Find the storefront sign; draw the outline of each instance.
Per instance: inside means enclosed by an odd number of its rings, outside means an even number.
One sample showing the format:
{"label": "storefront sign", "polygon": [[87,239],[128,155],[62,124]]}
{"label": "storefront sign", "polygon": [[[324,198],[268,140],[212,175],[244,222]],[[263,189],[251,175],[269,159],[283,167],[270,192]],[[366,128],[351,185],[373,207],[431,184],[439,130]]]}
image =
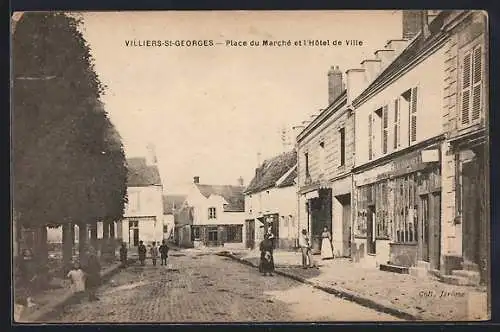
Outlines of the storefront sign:
{"label": "storefront sign", "polygon": [[317,190],[311,192],[309,192],[305,194],[305,198],[308,200],[311,199],[320,197],[319,196],[319,194]]}
{"label": "storefront sign", "polygon": [[431,150],[424,150],[421,152],[421,156],[422,162],[426,163],[433,162],[439,162],[439,150],[435,149]]}

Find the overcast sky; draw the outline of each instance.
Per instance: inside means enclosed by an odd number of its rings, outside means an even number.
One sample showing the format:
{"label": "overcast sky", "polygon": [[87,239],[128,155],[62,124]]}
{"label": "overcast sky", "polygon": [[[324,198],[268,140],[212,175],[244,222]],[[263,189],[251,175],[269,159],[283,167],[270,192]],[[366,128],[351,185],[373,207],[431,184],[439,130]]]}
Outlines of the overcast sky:
{"label": "overcast sky", "polygon": [[[360,60],[373,57],[373,51],[383,47],[388,39],[401,38],[401,13],[396,11],[351,11],[309,12],[159,12],[84,13],[84,35],[90,45],[100,79],[110,88],[103,100],[111,119],[123,138],[127,157],[143,156],[148,142],[155,143],[160,170],[166,194],[183,192],[194,176],[200,176],[200,182],[210,184],[235,184],[238,177],[243,176],[246,185],[254,175],[258,151],[265,159],[283,151],[280,135],[282,126],[292,126],[308,118],[319,109],[327,107],[328,99],[326,74],[331,65],[339,65],[341,70],[359,67]],[[363,46],[315,47],[227,47],[223,45],[212,47],[126,47],[125,40],[190,40],[210,39],[224,43],[226,39],[241,40],[300,40],[304,39],[339,40],[354,39],[363,41]]]}

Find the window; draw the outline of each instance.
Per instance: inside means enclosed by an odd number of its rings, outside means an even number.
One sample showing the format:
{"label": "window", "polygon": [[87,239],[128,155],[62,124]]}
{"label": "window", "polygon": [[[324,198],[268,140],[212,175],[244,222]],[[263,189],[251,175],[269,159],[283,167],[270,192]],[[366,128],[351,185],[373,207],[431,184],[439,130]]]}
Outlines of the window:
{"label": "window", "polygon": [[400,139],[400,123],[401,123],[400,119],[399,98],[398,98],[394,100],[394,128],[393,139],[394,137],[393,146],[394,150],[398,149],[399,148],[401,144]]}
{"label": "window", "polygon": [[461,108],[461,124],[465,126],[477,122],[480,118],[482,110],[482,47],[479,45],[466,52],[462,61]]}
{"label": "window", "polygon": [[369,114],[368,119],[368,158],[370,161],[373,157],[373,131],[372,124],[373,126],[372,119],[372,114]]}
{"label": "window", "polygon": [[140,209],[139,198],[139,192],[132,192],[128,193],[128,205],[131,211],[137,211]]}
{"label": "window", "polygon": [[234,243],[241,243],[242,241],[242,225],[230,225],[228,226],[227,227],[227,242]]}
{"label": "window", "polygon": [[342,128],[339,130],[340,134],[340,166],[343,166],[345,163],[345,128]]}
{"label": "window", "polygon": [[375,196],[376,208],[375,219],[376,217],[375,228],[376,226],[375,232],[376,238],[387,239],[390,237],[390,226],[388,208],[388,182],[381,182],[375,186]]}
{"label": "window", "polygon": [[216,219],[216,208],[214,207],[210,207],[208,210],[208,219]]}
{"label": "window", "polygon": [[374,112],[375,115],[373,119],[374,123],[373,124],[374,128],[379,128],[379,130],[372,130],[373,140],[373,142],[377,142],[373,149],[376,154],[383,153],[384,153],[383,138],[384,129],[383,126],[383,121],[384,109],[385,108],[381,107]]}
{"label": "window", "polygon": [[387,154],[388,150],[388,105],[385,105],[382,110],[382,152],[383,154]]}
{"label": "window", "polygon": [[417,182],[414,174],[412,174],[407,176],[395,179],[394,184],[395,197],[394,204],[394,220],[395,230],[394,237],[396,242],[406,243],[417,242],[418,229],[417,202]]}
{"label": "window", "polygon": [[305,167],[306,177],[309,177],[310,176],[309,169],[309,153],[307,152],[304,154],[305,158]]}
{"label": "window", "polygon": [[399,110],[398,114],[401,119],[401,110],[406,111],[408,115],[408,122],[407,133],[408,141],[407,139],[408,146],[417,141],[417,125],[418,127],[417,118],[417,111],[418,91],[417,86],[406,91],[401,95],[402,99],[398,102]]}
{"label": "window", "polygon": [[290,226],[292,227],[295,226],[294,217],[291,215],[289,215]]}
{"label": "window", "polygon": [[319,154],[320,170],[321,174],[324,174],[325,172],[326,161],[325,158],[325,144],[324,142],[320,142],[319,145]]}
{"label": "window", "polygon": [[208,241],[212,241],[213,242],[218,241],[218,233],[217,228],[209,228],[208,231]]}

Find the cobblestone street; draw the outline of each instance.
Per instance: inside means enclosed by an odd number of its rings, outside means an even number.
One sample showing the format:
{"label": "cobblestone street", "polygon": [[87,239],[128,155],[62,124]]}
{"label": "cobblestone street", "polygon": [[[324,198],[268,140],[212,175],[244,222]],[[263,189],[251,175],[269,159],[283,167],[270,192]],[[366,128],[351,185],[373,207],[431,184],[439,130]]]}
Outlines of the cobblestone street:
{"label": "cobblestone street", "polygon": [[146,267],[132,266],[116,275],[98,290],[100,301],[91,303],[86,300],[66,307],[59,315],[49,321],[64,322],[231,322],[260,321],[362,321],[399,320],[393,317],[339,298],[282,276],[265,277],[260,275],[256,269],[213,254],[193,251],[178,251],[170,255],[168,268],[159,265],[154,268],[149,260]]}

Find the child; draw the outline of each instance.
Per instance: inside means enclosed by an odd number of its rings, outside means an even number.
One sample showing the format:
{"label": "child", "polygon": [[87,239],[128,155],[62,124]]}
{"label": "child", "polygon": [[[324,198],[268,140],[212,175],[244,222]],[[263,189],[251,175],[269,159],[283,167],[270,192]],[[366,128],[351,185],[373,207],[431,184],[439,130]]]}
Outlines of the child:
{"label": "child", "polygon": [[153,266],[156,266],[156,263],[158,255],[158,247],[156,246],[156,242],[153,242],[150,251],[151,256],[153,264]]}
{"label": "child", "polygon": [[168,251],[169,249],[167,245],[166,244],[165,240],[163,240],[162,243],[159,248],[160,253],[161,257],[161,265],[165,265],[166,267],[167,263]]}
{"label": "child", "polygon": [[85,291],[85,274],[83,270],[81,268],[79,263],[77,262],[76,261],[72,269],[68,272],[67,277],[69,278],[71,282],[71,286],[72,290],[77,297],[79,298],[83,297],[81,296]]}
{"label": "child", "polygon": [[144,241],[140,241],[139,243],[138,250],[139,260],[141,265],[144,266],[145,264],[146,255],[147,251],[146,247],[143,242]]}

